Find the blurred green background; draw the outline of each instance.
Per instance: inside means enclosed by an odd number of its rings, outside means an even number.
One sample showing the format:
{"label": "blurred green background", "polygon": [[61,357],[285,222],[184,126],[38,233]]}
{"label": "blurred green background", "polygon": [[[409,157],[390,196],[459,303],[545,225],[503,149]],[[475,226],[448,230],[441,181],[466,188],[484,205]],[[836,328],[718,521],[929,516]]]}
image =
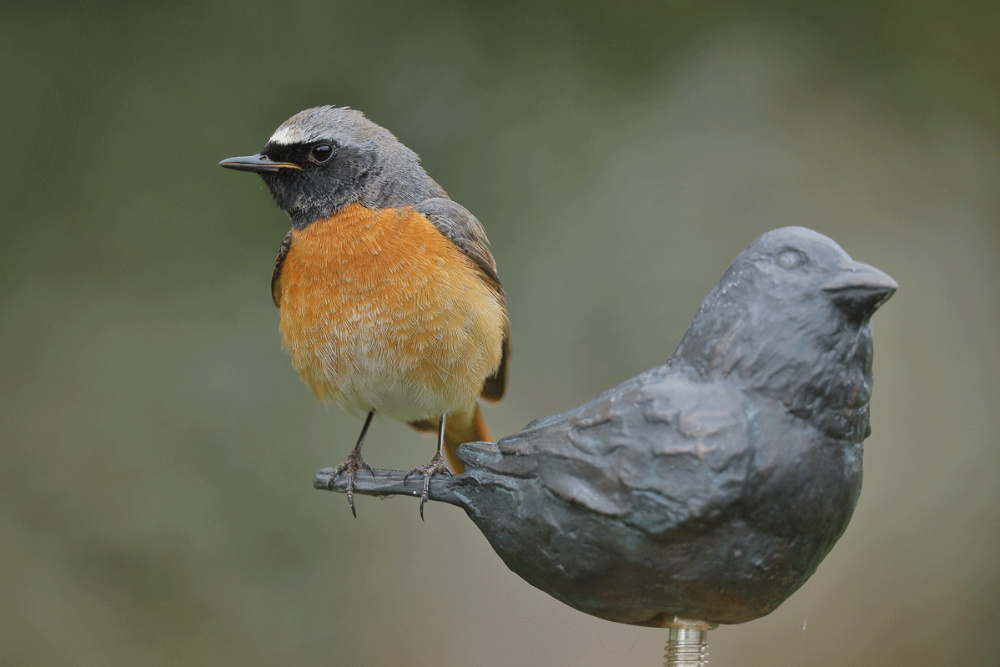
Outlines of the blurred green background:
{"label": "blurred green background", "polygon": [[[581,401],[667,358],[702,299],[738,252],[768,228],[799,223],[829,234],[855,257],[893,274],[902,289],[876,317],[876,381],[864,492],[848,532],[806,586],[766,619],[713,632],[713,665],[990,665],[1000,663],[1000,479],[1000,6],[993,2],[763,2],[359,3],[319,2],[50,3],[6,1],[0,8],[0,197],[4,242],[0,249],[0,545],[0,665],[380,665],[659,665],[666,632],[602,622],[563,606],[510,573],[459,509],[432,504],[422,524],[414,501],[361,498],[354,521],[344,498],[311,490],[315,470],[344,460],[361,423],[316,403],[281,351],[269,288],[272,260],[289,225],[256,177],[218,169],[218,159],[257,151],[278,124],[304,107],[331,103],[359,108],[420,154],[429,173],[486,224],[508,296],[515,345],[508,399],[485,412],[496,436]],[[400,425],[380,421],[368,438],[367,458],[380,467],[400,467],[427,461],[434,444]]]}

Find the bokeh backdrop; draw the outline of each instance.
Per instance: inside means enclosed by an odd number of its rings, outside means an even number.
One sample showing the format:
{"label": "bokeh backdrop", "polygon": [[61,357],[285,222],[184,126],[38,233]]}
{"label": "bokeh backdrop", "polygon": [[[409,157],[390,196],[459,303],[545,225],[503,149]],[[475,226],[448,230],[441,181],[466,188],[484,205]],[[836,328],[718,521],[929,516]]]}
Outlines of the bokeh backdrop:
{"label": "bokeh backdrop", "polygon": [[[993,665],[1000,662],[1000,334],[1000,4],[989,2],[875,0],[830,2],[295,2],[6,2],[0,5],[0,552],[0,665],[659,665],[667,632],[605,623],[563,606],[511,574],[460,510],[432,504],[421,523],[415,501],[360,498],[355,521],[343,497],[312,490],[313,472],[343,460],[361,424],[316,402],[281,352],[269,287],[272,260],[289,225],[256,177],[218,169],[219,159],[258,151],[277,124],[304,107],[331,103],[359,108],[419,153],[430,174],[486,224],[508,296],[515,347],[508,398],[485,413],[496,435],[511,433],[536,417],[568,408],[668,357],[700,302],[739,251],[768,228],[801,223],[833,237],[853,256],[893,274],[902,289],[877,315],[873,434],[866,445],[864,490],[851,526],[813,578],[770,617],[712,633],[713,665]],[[365,451],[382,468],[426,462],[434,443],[393,422],[376,422]]]}

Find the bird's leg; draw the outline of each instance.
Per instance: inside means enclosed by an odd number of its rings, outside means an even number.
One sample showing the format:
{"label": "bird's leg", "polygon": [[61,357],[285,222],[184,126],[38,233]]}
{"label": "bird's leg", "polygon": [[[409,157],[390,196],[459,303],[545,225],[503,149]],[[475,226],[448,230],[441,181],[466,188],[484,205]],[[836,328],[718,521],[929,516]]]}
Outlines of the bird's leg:
{"label": "bird's leg", "polygon": [[424,520],[423,507],[429,496],[429,485],[431,477],[437,473],[445,473],[450,476],[451,472],[444,460],[443,455],[443,450],[446,418],[446,414],[442,414],[439,425],[438,434],[438,440],[436,453],[428,464],[411,467],[404,477],[404,482],[411,474],[419,472],[424,476],[424,482],[419,509],[421,519]]}
{"label": "bird's leg", "polygon": [[356,519],[356,511],[354,503],[353,495],[355,471],[362,468],[367,469],[371,474],[374,480],[375,475],[373,470],[366,460],[361,456],[361,449],[365,436],[374,416],[374,410],[369,412],[355,446],[348,456],[347,460],[336,467],[333,471],[330,477],[331,483],[338,474],[345,471],[347,472],[347,497],[353,514]]}

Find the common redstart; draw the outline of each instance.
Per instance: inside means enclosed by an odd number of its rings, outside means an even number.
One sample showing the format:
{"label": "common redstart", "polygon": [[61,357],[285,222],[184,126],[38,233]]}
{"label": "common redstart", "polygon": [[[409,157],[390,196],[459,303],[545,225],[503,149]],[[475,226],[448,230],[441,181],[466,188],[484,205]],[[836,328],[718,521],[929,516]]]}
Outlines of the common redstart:
{"label": "common redstart", "polygon": [[259,154],[222,160],[219,166],[258,173],[293,224],[281,245],[272,274],[272,299],[279,308],[282,345],[290,352],[292,363],[320,400],[331,400],[365,421],[353,450],[331,478],[346,470],[349,482],[348,500],[354,514],[353,479],[360,468],[372,469],[360,452],[375,413],[405,421],[419,431],[437,431],[437,451],[429,463],[409,470],[424,475],[421,518],[432,475],[464,470],[454,451],[463,442],[492,440],[478,405],[478,397],[497,402],[505,392],[511,339],[504,295],[483,226],[469,211],[454,201],[420,166],[418,156],[389,132],[351,108],[324,106],[301,111],[278,127]]}

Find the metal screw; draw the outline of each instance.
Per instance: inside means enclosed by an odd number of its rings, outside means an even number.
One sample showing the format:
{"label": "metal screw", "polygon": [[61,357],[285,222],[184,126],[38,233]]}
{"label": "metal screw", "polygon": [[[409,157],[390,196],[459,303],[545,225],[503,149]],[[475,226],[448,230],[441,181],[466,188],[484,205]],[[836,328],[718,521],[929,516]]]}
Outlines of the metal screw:
{"label": "metal screw", "polygon": [[691,619],[683,619],[675,616],[673,621],[666,626],[669,630],[669,636],[666,648],[664,667],[704,667],[708,665],[708,648],[707,641],[708,631],[717,627],[717,624]]}

